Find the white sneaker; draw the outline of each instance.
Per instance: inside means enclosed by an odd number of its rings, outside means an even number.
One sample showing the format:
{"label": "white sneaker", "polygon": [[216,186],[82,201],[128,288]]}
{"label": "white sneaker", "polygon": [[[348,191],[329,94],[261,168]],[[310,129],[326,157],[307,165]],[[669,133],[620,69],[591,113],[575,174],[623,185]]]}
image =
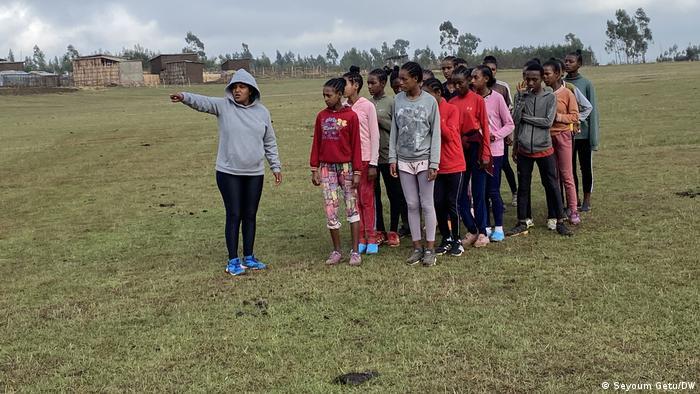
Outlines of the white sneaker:
{"label": "white sneaker", "polygon": [[557,219],[548,219],[547,222],[547,226],[549,230],[556,230],[557,224]]}
{"label": "white sneaker", "polygon": [[531,228],[534,227],[534,222],[531,218],[527,218],[525,221],[527,228]]}
{"label": "white sneaker", "polygon": [[486,233],[487,237],[490,237],[493,232],[493,229],[491,227],[487,227],[486,229]]}

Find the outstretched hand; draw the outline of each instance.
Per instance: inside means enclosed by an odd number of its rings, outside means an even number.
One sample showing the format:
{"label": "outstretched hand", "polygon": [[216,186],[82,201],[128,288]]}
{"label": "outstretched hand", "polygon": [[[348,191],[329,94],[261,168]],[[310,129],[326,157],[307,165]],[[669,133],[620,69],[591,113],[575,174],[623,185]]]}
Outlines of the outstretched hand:
{"label": "outstretched hand", "polygon": [[170,95],[171,102],[176,103],[182,102],[184,99],[184,95],[181,93],[176,93]]}

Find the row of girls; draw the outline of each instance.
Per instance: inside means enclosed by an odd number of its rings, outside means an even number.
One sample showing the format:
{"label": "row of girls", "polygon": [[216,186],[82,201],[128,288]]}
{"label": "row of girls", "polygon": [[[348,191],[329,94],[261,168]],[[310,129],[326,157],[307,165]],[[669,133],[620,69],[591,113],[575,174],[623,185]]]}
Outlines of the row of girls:
{"label": "row of girls", "polygon": [[[511,236],[527,234],[532,225],[531,192],[532,173],[536,162],[545,191],[548,213],[547,227],[564,236],[574,235],[566,224],[577,225],[581,223],[580,211],[589,211],[592,182],[591,152],[597,149],[598,138],[595,94],[591,83],[578,73],[583,61],[579,51],[568,55],[564,60],[551,59],[542,64],[535,58],[523,67],[523,81],[517,85],[513,99],[508,84],[496,79],[498,61],[490,55],[483,64],[470,69],[462,59],[451,57],[443,59],[441,66],[446,82],[442,82],[413,61],[391,71],[379,69],[370,72],[367,81],[370,99],[360,96],[365,81],[355,66],[342,77],[329,80],[322,89],[326,107],[317,116],[310,160],[313,185],[322,186],[328,226],[334,246],[326,264],[335,265],[342,261],[339,209],[342,196],[351,230],[353,246],[347,261],[352,266],[361,265],[361,254],[377,254],[381,243],[398,247],[401,235],[409,233],[414,244],[406,264],[433,266],[439,254],[461,255],[466,247],[483,247]],[[513,195],[511,203],[517,207],[518,223],[506,232],[503,226],[504,203],[500,193],[501,173],[505,174]],[[390,204],[389,226],[383,221],[382,184]],[[578,178],[575,170],[577,156],[581,164],[584,198],[578,196]],[[517,182],[509,161],[508,148],[517,167]],[[388,81],[396,95],[393,99],[384,93]],[[436,248],[436,229],[441,233],[442,241]],[[461,223],[468,229],[465,237],[460,234]]]}

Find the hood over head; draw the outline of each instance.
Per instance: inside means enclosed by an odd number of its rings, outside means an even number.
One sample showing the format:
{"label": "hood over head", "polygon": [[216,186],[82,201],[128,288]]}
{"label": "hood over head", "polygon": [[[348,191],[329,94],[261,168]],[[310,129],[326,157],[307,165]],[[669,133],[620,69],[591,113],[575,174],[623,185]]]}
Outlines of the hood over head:
{"label": "hood over head", "polygon": [[229,83],[225,89],[225,96],[237,105],[244,106],[235,102],[232,92],[232,88],[235,83],[243,83],[247,85],[251,88],[252,101],[249,106],[255,105],[260,98],[260,91],[258,87],[257,83],[254,77],[248,72],[244,69],[238,69],[232,77]]}

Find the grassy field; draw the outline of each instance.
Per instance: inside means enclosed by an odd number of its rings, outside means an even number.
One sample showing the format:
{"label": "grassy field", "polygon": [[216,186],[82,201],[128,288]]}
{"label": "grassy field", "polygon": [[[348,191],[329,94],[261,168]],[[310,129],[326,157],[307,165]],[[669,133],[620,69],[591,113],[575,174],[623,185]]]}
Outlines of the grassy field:
{"label": "grassy field", "polygon": [[[70,391],[341,392],[343,388],[330,383],[337,374],[375,369],[382,375],[363,388],[373,392],[599,392],[602,382],[642,383],[696,381],[700,376],[700,244],[699,199],[679,196],[677,192],[700,192],[700,64],[686,64],[607,67],[581,70],[597,85],[601,116],[601,148],[594,158],[596,180],[592,210],[570,240],[546,231],[544,197],[538,182],[534,186],[536,228],[530,235],[468,252],[459,258],[441,258],[435,268],[406,267],[402,262],[409,251],[408,243],[365,260],[361,268],[323,266],[329,247],[320,191],[311,185],[307,167],[313,120],[323,105],[319,80],[262,81],[261,90],[275,122],[284,168],[284,184],[276,189],[267,178],[260,212],[256,252],[272,269],[235,279],[224,274],[223,207],[215,184],[216,120],[212,117],[169,102],[166,88],[88,90],[77,93],[0,97],[0,391]],[[191,86],[190,91],[219,96],[224,86]],[[501,77],[512,83],[518,78],[517,72],[502,72]],[[514,224],[514,208],[508,207],[506,225]]]}

